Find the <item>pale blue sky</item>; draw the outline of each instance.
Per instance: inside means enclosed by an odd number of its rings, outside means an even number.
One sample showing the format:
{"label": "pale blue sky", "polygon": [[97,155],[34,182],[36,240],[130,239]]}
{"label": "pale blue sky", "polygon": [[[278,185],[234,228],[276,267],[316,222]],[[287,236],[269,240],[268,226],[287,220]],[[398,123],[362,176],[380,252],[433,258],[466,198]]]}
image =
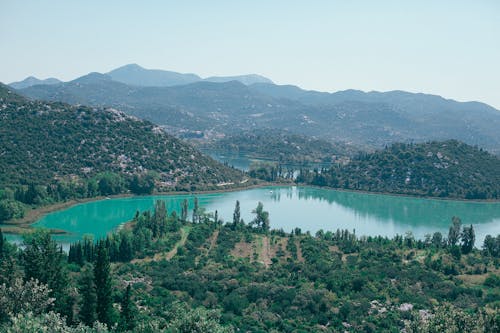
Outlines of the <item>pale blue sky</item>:
{"label": "pale blue sky", "polygon": [[326,91],[353,89],[386,91],[396,89],[437,94],[462,101],[479,100],[500,108],[500,1],[292,1],[236,1],[109,1],[44,1],[0,0],[0,82],[12,82],[33,74],[40,78],[53,77],[69,80],[92,71],[105,72],[128,63],[138,63],[144,67],[196,73],[203,76],[255,73],[265,75],[280,84],[294,84],[304,88]]}

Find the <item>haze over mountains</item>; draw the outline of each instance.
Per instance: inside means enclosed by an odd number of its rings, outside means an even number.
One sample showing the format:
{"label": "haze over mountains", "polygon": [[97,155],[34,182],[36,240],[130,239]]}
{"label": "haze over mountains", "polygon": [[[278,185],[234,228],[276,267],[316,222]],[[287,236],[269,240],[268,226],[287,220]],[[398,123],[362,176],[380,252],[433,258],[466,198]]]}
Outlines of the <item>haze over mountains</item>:
{"label": "haze over mountains", "polygon": [[152,121],[162,126],[170,132],[181,135],[198,131],[208,138],[248,130],[264,128],[277,128],[300,134],[372,148],[380,147],[395,142],[457,139],[472,145],[477,145],[498,154],[500,150],[500,112],[492,107],[478,102],[459,102],[434,95],[412,93],[401,91],[379,92],[364,92],[356,90],[349,90],[330,93],[304,90],[295,86],[273,84],[271,80],[257,75],[249,75],[229,77],[214,77],[203,79],[196,75],[157,70],[148,70],[136,65],[127,65],[104,74],[92,73],[69,82],[49,85],[44,83],[18,88],[20,93],[31,98],[97,106],[111,106],[132,115]]}
{"label": "haze over mountains", "polygon": [[36,85],[48,85],[61,83],[63,82],[55,78],[50,78],[42,80],[39,79],[33,76],[30,76],[25,79],[21,81],[17,82],[13,82],[9,84],[12,88],[17,89],[21,89]]}
{"label": "haze over mountains", "polygon": [[[110,71],[106,73],[112,80],[134,86],[153,87],[165,87],[188,84],[201,81],[214,82],[222,83],[220,82],[238,81],[246,85],[258,83],[263,83],[272,84],[273,82],[268,78],[255,74],[232,76],[212,76],[204,79],[195,74],[189,73],[180,73],[171,71],[154,69],[146,69],[136,64],[129,64]],[[44,85],[62,83],[59,79],[49,78],[45,80],[40,80],[31,76],[22,81],[10,83],[11,88],[21,89],[36,85]]]}

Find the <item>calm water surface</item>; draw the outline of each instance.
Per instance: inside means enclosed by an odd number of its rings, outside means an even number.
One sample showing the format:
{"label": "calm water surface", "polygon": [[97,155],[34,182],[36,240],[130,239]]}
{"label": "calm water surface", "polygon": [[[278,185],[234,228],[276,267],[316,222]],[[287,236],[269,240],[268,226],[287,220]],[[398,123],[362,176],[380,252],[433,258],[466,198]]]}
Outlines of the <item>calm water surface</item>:
{"label": "calm water surface", "polygon": [[[240,200],[242,217],[247,223],[253,219],[251,212],[260,200],[264,205],[264,209],[269,211],[271,227],[290,231],[296,227],[314,233],[320,229],[334,231],[338,228],[351,230],[355,228],[357,235],[375,235],[392,236],[410,231],[418,238],[423,238],[425,234],[439,231],[446,235],[453,215],[459,216],[464,224],[473,224],[476,232],[476,245],[481,245],[485,234],[500,234],[500,203],[489,203],[435,200],[338,191],[334,190],[292,186],[294,187],[269,187],[232,192],[197,195],[200,205],[210,212],[218,211],[219,217],[226,221],[231,221],[236,200]],[[70,234],[53,236],[60,242],[66,243],[78,240],[85,234],[92,234],[97,238],[105,236],[108,232],[114,230],[123,223],[132,219],[135,213],[153,208],[155,200],[166,200],[168,210],[180,212],[180,204],[186,197],[192,208],[194,195],[173,195],[171,196],[154,196],[111,199],[80,204],[67,209],[49,214],[39,220],[34,226],[67,230]]]}

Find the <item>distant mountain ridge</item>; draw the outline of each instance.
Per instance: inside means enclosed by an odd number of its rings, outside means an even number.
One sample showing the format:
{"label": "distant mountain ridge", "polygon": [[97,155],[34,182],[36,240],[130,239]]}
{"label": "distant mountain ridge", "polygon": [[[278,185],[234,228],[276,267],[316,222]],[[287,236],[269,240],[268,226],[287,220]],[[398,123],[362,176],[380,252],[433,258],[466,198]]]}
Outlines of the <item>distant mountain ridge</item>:
{"label": "distant mountain ridge", "polygon": [[[224,82],[237,81],[246,85],[257,84],[274,84],[271,80],[263,76],[255,74],[228,76],[212,76],[207,78],[203,78],[195,74],[189,73],[180,73],[172,71],[156,69],[147,69],[135,64],[128,64],[112,70],[104,74],[98,73],[95,74],[107,75],[109,79],[118,82],[133,86],[144,87],[167,87],[183,85],[204,81],[221,83]],[[62,83],[62,81],[54,78],[50,78],[43,81],[31,76],[22,81],[10,83],[9,86],[15,89],[22,89],[37,85],[45,85]],[[90,73],[70,81],[69,82],[75,81],[94,73]]]}
{"label": "distant mountain ridge", "polygon": [[21,89],[36,85],[49,85],[61,83],[63,82],[55,78],[49,78],[42,80],[39,79],[33,76],[30,76],[25,79],[21,81],[17,82],[13,82],[8,85],[12,87],[12,88],[17,89]]}
{"label": "distant mountain ridge", "polygon": [[478,102],[460,102],[433,95],[400,91],[380,92],[365,92],[357,90],[349,90],[332,93],[305,90],[291,85],[284,86],[266,82],[254,82],[250,80],[266,80],[257,75],[202,79],[193,74],[179,74],[178,80],[199,80],[188,84],[168,86],[141,86],[133,76],[124,76],[137,84],[129,84],[115,80],[117,73],[137,72],[143,79],[142,84],[156,80],[166,80],[161,84],[169,84],[166,78],[174,72],[147,70],[137,65],[128,65],[105,74],[92,73],[69,82],[53,85],[38,85],[18,90],[23,94],[31,98],[53,101],[62,101],[72,104],[82,104],[113,107],[135,116],[155,122],[174,134],[182,136],[186,133],[195,132],[203,136],[230,135],[242,131],[273,128],[333,141],[340,141],[368,148],[379,148],[395,142],[419,142],[454,139],[485,148],[496,154],[500,154],[500,111],[488,105]]}

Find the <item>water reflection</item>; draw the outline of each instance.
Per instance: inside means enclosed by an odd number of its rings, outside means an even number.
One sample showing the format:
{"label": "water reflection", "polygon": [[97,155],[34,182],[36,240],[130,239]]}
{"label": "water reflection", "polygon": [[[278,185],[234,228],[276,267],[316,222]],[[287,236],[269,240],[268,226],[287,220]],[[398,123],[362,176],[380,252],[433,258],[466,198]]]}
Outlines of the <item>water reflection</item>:
{"label": "water reflection", "polygon": [[[248,224],[253,218],[252,211],[259,201],[263,202],[265,210],[269,211],[271,226],[289,231],[296,227],[315,233],[318,230],[355,229],[358,235],[380,235],[392,237],[396,234],[403,234],[407,231],[412,231],[416,237],[422,238],[427,233],[439,231],[446,235],[453,215],[459,216],[465,224],[473,224],[476,231],[476,238],[480,244],[486,234],[500,234],[500,203],[486,203],[434,200],[337,191],[304,187],[269,187],[235,192],[198,195],[200,205],[210,212],[217,210],[220,218],[231,222],[236,200],[240,200],[242,217]],[[194,195],[174,195],[124,198],[98,201],[78,205],[62,211],[50,214],[41,219],[35,226],[67,230],[71,234],[54,236],[61,242],[70,242],[81,238],[83,234],[93,234],[97,237],[102,237],[122,223],[132,219],[135,213],[153,208],[155,200],[160,199],[165,200],[169,212],[180,211],[181,202],[187,198],[192,209]]]}

